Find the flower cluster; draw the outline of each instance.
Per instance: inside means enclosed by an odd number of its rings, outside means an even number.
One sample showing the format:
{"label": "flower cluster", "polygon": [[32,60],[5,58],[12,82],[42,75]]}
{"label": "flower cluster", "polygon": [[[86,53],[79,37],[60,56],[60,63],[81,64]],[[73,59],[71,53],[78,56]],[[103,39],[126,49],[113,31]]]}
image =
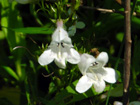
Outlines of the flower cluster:
{"label": "flower cluster", "polygon": [[83,76],[81,77],[76,86],[76,91],[80,93],[86,92],[93,84],[95,91],[99,93],[103,91],[105,87],[105,81],[109,83],[115,83],[116,81],[116,73],[114,69],[113,68],[105,67],[104,67],[108,61],[108,56],[106,52],[101,52],[96,58],[88,54],[83,54],[80,56],[79,54],[73,47],[71,39],[68,34],[63,28],[63,22],[64,21],[61,20],[57,21],[57,27],[53,34],[52,35],[52,40],[47,50],[44,51],[40,56],[38,60],[39,64],[43,66],[48,64],[54,61],[57,66],[64,69],[66,66],[66,61],[72,64],[78,64],[79,69]]}

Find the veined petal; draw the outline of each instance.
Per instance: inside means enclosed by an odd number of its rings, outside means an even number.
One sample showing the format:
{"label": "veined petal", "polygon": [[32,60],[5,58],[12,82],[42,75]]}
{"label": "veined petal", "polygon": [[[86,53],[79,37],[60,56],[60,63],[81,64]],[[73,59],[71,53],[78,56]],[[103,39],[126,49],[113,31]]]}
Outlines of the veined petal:
{"label": "veined petal", "polygon": [[106,70],[106,74],[102,76],[104,77],[102,77],[106,82],[111,83],[115,83],[117,80],[117,74],[113,68],[103,67],[105,68],[103,68],[105,72]]}
{"label": "veined petal", "polygon": [[96,59],[92,56],[88,54],[82,54],[81,57],[81,59],[79,63],[78,62],[78,66],[82,74],[85,75],[88,68],[90,67],[93,62],[95,62]]}
{"label": "veined petal", "polygon": [[85,75],[81,77],[78,82],[76,86],[76,91],[80,93],[84,93],[85,92],[92,86],[92,81],[91,83],[90,79],[87,79],[89,78]]}
{"label": "veined petal", "polygon": [[62,27],[57,27],[57,28],[54,32],[52,36],[52,41],[61,42],[65,37],[69,37],[68,36],[67,30],[66,32]]}
{"label": "veined petal", "polygon": [[99,78],[98,81],[94,81],[93,84],[96,92],[100,93],[104,91],[105,87],[105,83],[103,79],[99,77],[97,78]]}
{"label": "veined petal", "polygon": [[102,64],[102,66],[105,66],[108,61],[108,54],[106,52],[102,52],[97,56],[96,61]]}
{"label": "veined petal", "polygon": [[76,64],[80,62],[80,55],[79,54],[75,49],[71,48],[70,47],[70,52],[69,52],[67,57],[66,60],[72,64]]}
{"label": "veined petal", "polygon": [[57,56],[54,61],[56,65],[60,68],[65,69],[66,67],[65,58],[59,58],[58,60]]}
{"label": "veined petal", "polygon": [[47,49],[49,50],[45,50],[40,56],[38,60],[39,64],[43,66],[46,65],[50,63],[54,60],[55,55],[54,54],[51,50],[52,49]]}

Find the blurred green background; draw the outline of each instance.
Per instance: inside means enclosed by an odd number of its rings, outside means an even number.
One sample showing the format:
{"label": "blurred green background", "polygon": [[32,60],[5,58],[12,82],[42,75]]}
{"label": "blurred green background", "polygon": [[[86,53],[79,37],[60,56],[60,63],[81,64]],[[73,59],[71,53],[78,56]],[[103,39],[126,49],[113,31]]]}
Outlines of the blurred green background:
{"label": "blurred green background", "polygon": [[[124,18],[123,14],[124,8],[124,1],[116,0],[37,0],[39,1],[30,0],[30,2],[26,4],[21,4],[13,0],[0,0],[0,104],[3,105],[71,105],[105,105],[108,93],[109,92],[110,99],[109,100],[108,105],[113,105],[113,101],[122,101],[123,89],[123,81],[124,47]],[[67,63],[67,69],[59,69],[53,62],[47,66],[43,67],[39,65],[37,60],[40,55],[47,47],[51,41],[51,35],[56,27],[55,23],[58,18],[64,19],[64,27],[68,32],[73,44],[75,49],[80,53],[85,53],[94,54],[90,51],[96,47],[99,51],[106,51],[109,55],[109,63],[106,65],[115,68],[119,76],[117,83],[112,85],[112,87],[110,90],[110,84],[106,83],[106,87],[103,93],[97,94],[93,87],[84,94],[78,94],[75,90],[75,86],[77,82],[81,75],[77,66]],[[130,91],[130,101],[140,100],[140,55],[140,0],[131,0],[131,20],[132,50],[131,72]],[[94,8],[112,9],[116,11],[121,11],[121,13],[110,13],[102,11],[98,11]]]}

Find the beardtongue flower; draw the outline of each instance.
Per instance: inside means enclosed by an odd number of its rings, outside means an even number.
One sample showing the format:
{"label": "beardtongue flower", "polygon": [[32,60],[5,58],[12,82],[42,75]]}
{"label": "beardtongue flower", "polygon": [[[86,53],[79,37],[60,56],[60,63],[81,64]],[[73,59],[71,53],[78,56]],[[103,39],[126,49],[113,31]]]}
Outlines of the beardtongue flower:
{"label": "beardtongue flower", "polygon": [[83,93],[87,91],[90,87],[94,86],[96,92],[100,93],[101,92],[105,89],[105,81],[109,83],[115,83],[117,79],[116,78],[116,73],[114,69],[113,68],[105,67],[104,67],[105,65],[108,61],[108,56],[106,52],[101,52],[97,57],[97,58],[94,57],[88,54],[85,54],[81,55],[81,60],[78,65],[79,68],[83,76],[81,77],[76,86],[76,91],[80,93]]}
{"label": "beardtongue flower", "polygon": [[57,22],[57,27],[52,36],[52,41],[48,47],[48,49],[44,51],[41,55],[38,60],[39,64],[43,66],[48,64],[54,61],[56,65],[60,68],[65,68],[66,66],[66,61],[67,61],[72,64],[76,64],[80,62],[80,56],[78,52],[74,49],[70,38],[68,37],[68,33],[63,28],[63,21],[61,20]]}

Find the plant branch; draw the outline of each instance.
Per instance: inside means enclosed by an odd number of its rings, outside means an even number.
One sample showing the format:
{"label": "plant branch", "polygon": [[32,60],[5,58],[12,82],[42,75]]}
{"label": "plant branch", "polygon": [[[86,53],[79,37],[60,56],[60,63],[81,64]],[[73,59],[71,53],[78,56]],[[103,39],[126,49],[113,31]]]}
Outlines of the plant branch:
{"label": "plant branch", "polygon": [[[94,7],[84,6],[80,6],[80,8],[92,10],[95,10],[99,11],[103,13],[118,13],[124,15],[125,14],[124,11],[118,11],[114,9],[106,9]],[[140,14],[138,14],[138,13],[133,11],[132,15],[135,16],[140,16]]]}
{"label": "plant branch", "polygon": [[125,58],[124,67],[124,83],[123,98],[123,105],[129,105],[129,89],[130,75],[130,71],[131,57],[131,42],[132,44],[131,37],[131,21],[130,17],[131,13],[130,6],[130,0],[125,0],[125,10],[124,14],[125,12],[124,18],[125,16],[125,45],[124,60]]}
{"label": "plant branch", "polygon": [[124,14],[124,12],[122,11],[117,11],[114,9],[106,9],[93,7],[85,6],[80,6],[80,8],[88,9],[95,10],[105,13],[117,13]]}

